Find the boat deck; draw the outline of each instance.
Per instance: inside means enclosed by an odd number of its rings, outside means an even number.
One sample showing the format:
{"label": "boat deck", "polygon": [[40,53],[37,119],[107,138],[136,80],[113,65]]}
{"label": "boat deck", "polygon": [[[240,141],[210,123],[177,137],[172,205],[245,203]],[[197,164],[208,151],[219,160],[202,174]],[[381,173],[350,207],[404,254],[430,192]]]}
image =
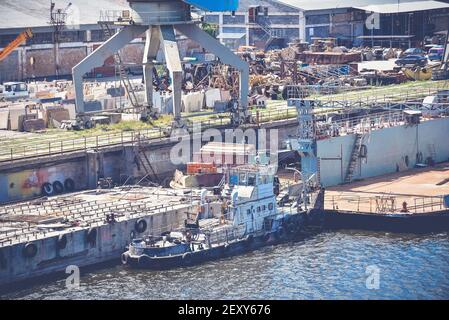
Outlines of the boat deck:
{"label": "boat deck", "polygon": [[10,205],[0,206],[0,247],[22,242],[41,239],[64,232],[89,226],[106,224],[107,215],[114,214],[115,222],[126,221],[132,218],[164,212],[171,212],[177,210],[183,210],[188,211],[191,206],[190,197],[186,197],[182,191],[169,190],[155,187],[124,187],[105,190],[94,190],[59,196]]}
{"label": "boat deck", "polygon": [[432,167],[411,169],[407,171],[370,178],[344,185],[326,188],[325,197],[325,210],[332,210],[369,213],[401,213],[403,206],[406,201],[408,213],[414,213],[414,214],[435,212],[449,209],[444,206],[443,195],[449,195],[449,161]]}

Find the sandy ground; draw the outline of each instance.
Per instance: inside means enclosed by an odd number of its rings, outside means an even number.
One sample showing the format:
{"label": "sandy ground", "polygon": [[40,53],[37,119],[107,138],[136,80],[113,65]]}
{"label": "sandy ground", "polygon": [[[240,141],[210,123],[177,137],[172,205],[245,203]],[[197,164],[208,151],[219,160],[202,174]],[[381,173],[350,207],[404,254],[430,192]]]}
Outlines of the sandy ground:
{"label": "sandy ground", "polygon": [[414,169],[398,173],[371,178],[345,185],[331,187],[326,190],[326,198],[325,203],[326,209],[336,209],[353,211],[372,212],[397,212],[401,210],[403,202],[407,202],[408,209],[412,212],[429,212],[444,208],[442,201],[441,196],[445,195],[449,195],[449,163],[444,163],[437,166],[420,169]]}

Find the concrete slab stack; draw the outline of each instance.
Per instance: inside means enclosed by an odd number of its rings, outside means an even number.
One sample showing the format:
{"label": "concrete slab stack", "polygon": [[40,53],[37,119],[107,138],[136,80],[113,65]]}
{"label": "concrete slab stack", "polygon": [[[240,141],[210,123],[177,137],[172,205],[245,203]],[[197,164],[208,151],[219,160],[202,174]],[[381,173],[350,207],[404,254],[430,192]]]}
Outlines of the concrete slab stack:
{"label": "concrete slab stack", "polygon": [[4,130],[8,129],[9,111],[9,109],[7,108],[4,108],[0,109],[0,130]]}

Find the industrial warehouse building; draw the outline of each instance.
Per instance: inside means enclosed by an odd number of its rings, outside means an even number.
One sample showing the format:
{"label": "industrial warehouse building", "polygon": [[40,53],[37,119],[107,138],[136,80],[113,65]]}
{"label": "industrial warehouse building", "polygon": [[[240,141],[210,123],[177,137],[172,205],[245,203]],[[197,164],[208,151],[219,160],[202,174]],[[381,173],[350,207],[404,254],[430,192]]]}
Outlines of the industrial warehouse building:
{"label": "industrial warehouse building", "polygon": [[205,21],[219,26],[218,38],[225,44],[233,49],[243,45],[249,46],[250,45],[264,48],[273,44],[273,46],[285,45],[293,40],[301,38],[301,22],[304,18],[302,9],[272,0],[240,0],[238,11],[231,13],[206,13],[205,17]]}
{"label": "industrial warehouse building", "polygon": [[[23,0],[19,2],[12,0],[5,0],[0,2],[0,11],[2,15],[0,22],[0,48],[6,47],[16,36],[26,28],[31,28],[34,36],[26,42],[26,46],[21,46],[0,63],[0,82],[17,80],[51,78],[55,76],[70,76],[74,66],[95,49],[106,39],[101,27],[98,23],[101,11],[105,8],[109,10],[122,10],[128,8],[126,0],[99,0],[93,1],[83,0],[73,1],[72,9],[74,18],[79,19],[79,25],[71,25],[72,20],[68,19],[66,28],[60,33],[58,44],[55,45],[55,27],[50,24],[50,2],[45,0]],[[126,63],[140,63],[142,59],[143,42],[138,41],[126,46],[124,57]],[[100,68],[96,70],[97,75],[114,73],[113,62],[113,58],[105,63],[105,68]],[[71,1],[55,1],[57,8],[65,9]]]}
{"label": "industrial warehouse building", "polygon": [[[449,4],[442,1],[396,0],[377,0],[373,6],[373,1],[327,0],[314,1],[304,0],[240,0],[240,6],[237,12],[213,13],[200,12],[206,22],[217,25],[217,36],[221,42],[235,49],[242,45],[248,45],[271,49],[285,46],[296,39],[310,42],[316,37],[326,38],[330,37],[337,38],[337,44],[349,47],[363,45],[419,46],[439,32],[447,30],[449,18]],[[123,10],[128,8],[127,0],[100,0],[96,1],[78,0],[73,6],[79,19],[79,25],[67,28],[60,33],[58,43],[55,44],[54,26],[50,25],[50,6],[48,1],[23,0],[19,4],[13,0],[5,0],[0,3],[2,15],[0,22],[0,47],[4,47],[26,28],[31,27],[34,35],[26,44],[15,51],[0,63],[0,82],[16,80],[52,78],[56,76],[70,76],[72,67],[98,47],[105,39],[104,33],[99,23],[102,10]],[[137,39],[123,49],[124,64],[140,64],[142,60],[144,41]],[[93,76],[110,76],[114,74],[114,59],[108,59],[103,67],[95,68]],[[370,28],[367,22],[373,11],[379,15],[378,28]],[[65,8],[69,4],[68,0],[55,1],[57,8]],[[188,52],[188,45],[181,47],[182,54]]]}
{"label": "industrial warehouse building", "polygon": [[234,13],[207,14],[206,21],[219,25],[219,37],[223,43],[235,48],[241,45],[249,45],[264,48],[274,39],[281,38],[277,43],[287,43],[297,39],[311,43],[313,38],[338,38],[338,45],[343,45],[348,47],[366,44],[401,46],[419,45],[423,43],[426,37],[432,37],[436,32],[447,30],[449,18],[449,4],[443,1],[399,0],[362,0],[358,1],[344,0],[322,0],[318,1],[300,0],[281,0],[277,1],[269,0],[241,0],[239,10]]}

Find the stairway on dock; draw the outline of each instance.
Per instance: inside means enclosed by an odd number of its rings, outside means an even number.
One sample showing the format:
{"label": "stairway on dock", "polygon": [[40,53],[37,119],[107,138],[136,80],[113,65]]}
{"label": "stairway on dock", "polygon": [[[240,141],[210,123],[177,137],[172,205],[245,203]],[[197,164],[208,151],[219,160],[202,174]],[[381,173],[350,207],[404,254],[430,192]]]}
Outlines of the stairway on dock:
{"label": "stairway on dock", "polygon": [[161,181],[159,177],[153,167],[150,160],[145,152],[145,147],[142,143],[142,140],[140,136],[136,136],[136,142],[135,152],[136,158],[139,168],[143,168],[146,174],[146,176],[155,181],[160,185]]}
{"label": "stairway on dock", "polygon": [[351,156],[346,173],[344,181],[346,183],[350,183],[352,180],[358,161],[360,157],[362,145],[363,138],[363,134],[357,133],[355,135],[355,139],[353,147],[351,154]]}

